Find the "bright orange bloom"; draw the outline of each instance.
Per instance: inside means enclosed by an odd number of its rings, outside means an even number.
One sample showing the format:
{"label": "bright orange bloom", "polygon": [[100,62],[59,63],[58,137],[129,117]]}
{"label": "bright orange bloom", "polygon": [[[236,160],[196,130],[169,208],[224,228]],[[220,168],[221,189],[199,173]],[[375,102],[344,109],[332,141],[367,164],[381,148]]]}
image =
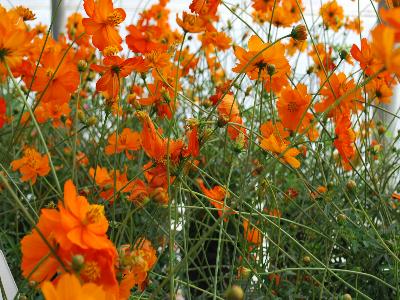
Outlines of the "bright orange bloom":
{"label": "bright orange bloom", "polygon": [[345,73],[341,73],[337,74],[335,73],[330,76],[329,81],[330,82],[326,82],[320,93],[323,97],[323,101],[315,104],[315,110],[318,112],[324,112],[330,110],[328,116],[333,117],[342,114],[346,112],[355,111],[361,107],[361,104],[357,101],[363,101],[360,89],[356,89],[354,79],[348,79]]}
{"label": "bright orange bloom", "polygon": [[11,166],[14,171],[18,170],[22,174],[21,181],[30,181],[32,185],[36,183],[37,176],[46,176],[50,172],[49,159],[47,155],[42,155],[33,148],[27,147],[24,151],[24,155],[21,159],[15,160],[11,162]]}
{"label": "bright orange bloom", "polygon": [[157,260],[156,252],[152,245],[150,241],[146,239],[139,239],[133,247],[132,251],[129,245],[123,246],[121,250],[123,256],[120,257],[121,265],[126,271],[123,272],[123,276],[127,277],[130,282],[131,287],[138,286],[140,290],[144,290],[147,284],[148,272],[152,269],[155,264]]}
{"label": "bright orange bloom", "polygon": [[215,16],[217,12],[218,7],[221,1],[222,0],[192,0],[192,1],[189,7],[193,13],[196,13],[202,16],[206,15],[211,18]]}
{"label": "bright orange bloom", "polygon": [[52,120],[54,122],[52,123],[54,127],[59,127],[63,124],[61,120],[62,117],[66,117],[70,115],[71,110],[68,104],[69,103],[48,102],[46,103],[40,103],[38,107],[36,108],[35,113],[36,120],[40,123],[44,123],[48,121],[48,120]]}
{"label": "bright orange bloom", "polygon": [[99,195],[104,199],[110,201],[111,204],[114,200],[114,194],[116,198],[120,193],[126,193],[130,192],[132,184],[129,183],[126,172],[122,172],[118,170],[115,173],[112,169],[110,172],[105,168],[98,166],[97,167],[96,171],[92,168],[89,169],[89,175],[93,178],[96,172],[96,176],[95,180],[97,185],[104,190]]}
{"label": "bright orange bloom", "polygon": [[188,142],[188,152],[191,156],[195,158],[196,157],[200,154],[200,149],[198,133],[198,126],[199,125],[195,124],[191,126],[187,132]]}
{"label": "bright orange bloom", "polygon": [[55,284],[49,281],[44,282],[41,288],[43,295],[46,300],[72,300],[70,299],[79,300],[104,300],[108,299],[106,293],[102,288],[102,287],[92,283],[88,283],[82,284],[76,276],[71,274],[65,273],[59,277]]}
{"label": "bright orange bloom", "polygon": [[282,139],[286,139],[290,134],[284,127],[281,122],[277,122],[273,123],[272,121],[267,121],[260,126],[260,132],[263,137],[268,138],[269,136],[273,134],[278,137]]}
{"label": "bright orange bloom", "polygon": [[[37,282],[41,282],[45,280],[50,280],[56,273],[60,265],[57,259],[52,255],[50,250],[36,229],[38,229],[53,249],[57,249],[57,244],[53,233],[54,227],[54,223],[50,220],[46,218],[41,214],[35,230],[34,228],[31,233],[26,235],[21,241],[22,263],[21,262],[22,275],[30,280],[33,280]],[[43,212],[46,209],[42,209]],[[44,261],[43,258],[47,258]]]}
{"label": "bright orange bloom", "polygon": [[85,28],[82,23],[83,17],[80,13],[73,13],[68,17],[67,22],[67,26],[66,24],[68,36],[71,41],[74,41],[79,45],[89,46],[89,36],[85,34]]}
{"label": "bright orange bloom", "polygon": [[[230,123],[236,123],[234,124],[229,124],[227,128],[228,135],[232,140],[236,140],[239,138],[245,137],[246,132],[245,128],[241,127],[243,123],[240,113],[239,107],[233,95],[229,93],[225,95],[222,99],[219,98],[223,96],[223,92],[219,92],[210,98],[214,105],[218,105],[217,108],[220,117],[223,122]],[[245,140],[246,143],[246,137]]]}
{"label": "bright orange bloom", "polygon": [[366,38],[361,39],[361,49],[359,48],[355,45],[353,45],[350,52],[354,59],[358,61],[360,63],[360,67],[363,69],[366,74],[370,76],[374,74],[376,72],[383,67],[382,63],[380,63],[374,55],[370,45],[369,44]]}
{"label": "bright orange bloom", "polygon": [[331,0],[322,5],[321,10],[320,8],[320,13],[322,17],[324,25],[328,28],[333,30],[334,31],[338,31],[339,29],[343,24],[344,13],[343,12],[343,7],[342,7],[338,4],[336,0]]}
{"label": "bright orange bloom", "polygon": [[205,31],[199,38],[201,41],[204,47],[211,45],[215,48],[222,51],[227,50],[229,49],[232,41],[230,37],[227,36],[224,32],[212,31]]}
{"label": "bright orange bloom", "polygon": [[[60,215],[62,227],[61,231],[65,232],[68,241],[73,244],[85,249],[91,248],[94,249],[99,249],[112,248],[112,244],[108,239],[106,234],[108,227],[108,222],[104,214],[104,206],[95,204],[89,204],[86,198],[78,195],[75,187],[71,180],[69,180],[65,183],[64,190],[64,202],[59,204]],[[57,233],[56,239],[60,239],[59,241],[61,245],[65,240]]]}
{"label": "bright orange bloom", "polygon": [[389,85],[388,85],[384,79],[376,78],[375,79],[370,81],[366,86],[366,89],[371,99],[376,101],[376,103],[390,103],[392,99],[393,93],[393,88]]}
{"label": "bright orange bloom", "polygon": [[252,6],[256,11],[265,12],[271,11],[274,6],[274,3],[277,1],[275,0],[255,0],[251,1],[253,2]]}
{"label": "bright orange bloom", "polygon": [[[75,92],[78,87],[80,79],[78,69],[68,56],[64,58],[64,50],[60,47],[53,48],[48,48],[45,52],[40,62],[42,64],[38,69],[32,85],[32,90],[33,90],[41,94],[42,100],[44,102],[52,102],[65,103],[69,101],[71,94]],[[27,77],[25,80],[26,85],[30,86],[32,78]]]}
{"label": "bright orange bloom", "polygon": [[176,19],[176,21],[179,26],[186,32],[193,33],[198,33],[206,30],[205,29],[206,24],[205,21],[196,15],[187,13],[188,12],[183,12],[182,17],[182,19],[179,18],[177,14]]}
{"label": "bright orange bloom", "polygon": [[350,114],[342,114],[336,122],[336,126],[335,131],[336,137],[334,143],[334,145],[338,151],[344,162],[347,163],[354,157],[355,153],[354,143],[355,141],[355,133],[351,127]]}
{"label": "bright orange bloom", "polygon": [[117,28],[119,24],[125,20],[126,14],[122,8],[116,8],[114,9],[112,0],[84,0],[84,8],[89,18],[84,18],[82,22],[87,34],[92,35],[92,42],[95,47],[102,51],[108,46],[118,47],[119,50],[122,50],[121,44],[122,40]]}
{"label": "bright orange bloom", "polygon": [[115,132],[108,138],[108,144],[105,148],[105,152],[107,155],[111,155],[115,153],[120,153],[124,151],[128,159],[132,159],[133,157],[129,151],[138,151],[141,147],[141,140],[140,133],[133,131],[129,128],[124,128],[121,133],[117,136]]}
{"label": "bright orange bloom", "polygon": [[395,75],[400,76],[400,48],[395,48],[395,32],[392,28],[385,26],[381,24],[376,27],[371,33],[372,37],[372,42],[371,46],[377,57],[380,61],[382,61],[387,71],[390,73],[397,74]]}
{"label": "bright orange bloom", "polygon": [[0,75],[8,73],[4,65],[5,62],[13,72],[15,70],[21,65],[24,56],[28,54],[28,50],[30,46],[30,42],[32,37],[25,29],[25,25],[22,18],[16,14],[11,12],[7,12],[1,5],[0,8]]}
{"label": "bright orange bloom", "polygon": [[258,36],[254,35],[249,40],[248,44],[249,52],[240,47],[235,47],[235,55],[239,61],[239,62],[232,70],[237,73],[244,72],[253,80],[264,80],[266,83],[266,87],[268,91],[271,89],[275,92],[279,92],[288,82],[287,76],[290,72],[290,66],[285,56],[285,46],[279,42],[275,44],[263,43],[261,39]]}
{"label": "bright orange bloom", "polygon": [[126,38],[126,43],[131,50],[137,53],[141,53],[143,54],[148,53],[152,51],[162,51],[162,52],[167,50],[167,44],[161,43],[163,32],[163,28],[156,26],[149,25],[145,26],[141,26],[129,25],[127,29],[129,33]]}
{"label": "bright orange bloom", "polygon": [[382,8],[380,11],[381,18],[382,18],[385,24],[395,30],[395,38],[396,42],[400,42],[400,7],[395,7],[390,9],[386,9]]}
{"label": "bright orange bloom", "polygon": [[281,95],[278,99],[277,104],[278,113],[283,125],[287,128],[293,131],[297,129],[302,118],[304,119],[306,111],[311,101],[311,96],[307,92],[307,86],[303,84],[298,84],[295,89],[287,88],[282,90]]}
{"label": "bright orange bloom", "polygon": [[362,22],[360,18],[358,17],[356,17],[352,20],[351,20],[348,18],[346,18],[346,21],[344,25],[346,29],[351,30],[358,34],[360,34],[363,29]]}
{"label": "bright orange bloom", "polygon": [[275,136],[275,134],[271,134],[268,138],[263,138],[260,144],[261,148],[268,151],[272,153],[283,163],[287,163],[292,167],[296,169],[300,167],[300,161],[295,158],[300,153],[298,149],[294,148],[289,148],[289,142],[280,138]]}
{"label": "bright orange bloom", "polygon": [[245,239],[249,242],[256,245],[260,245],[262,242],[263,237],[261,232],[256,228],[255,227],[250,225],[249,221],[247,219],[243,219],[244,235]]}
{"label": "bright orange bloom", "polygon": [[218,185],[213,187],[212,189],[208,189],[204,184],[203,180],[199,179],[196,180],[200,188],[203,193],[208,199],[211,205],[215,207],[217,209],[219,217],[221,217],[223,213],[229,209],[225,206],[224,203],[225,198],[229,197],[229,194],[224,187]]}
{"label": "bright orange bloom", "polygon": [[285,45],[287,53],[289,56],[293,56],[297,51],[303,52],[306,50],[307,46],[307,42],[305,41],[298,41],[292,38],[292,39],[289,40],[289,43]]}
{"label": "bright orange bloom", "polygon": [[143,64],[144,62],[142,57],[138,57],[130,58],[125,60],[117,56],[108,56],[103,59],[103,65],[91,65],[91,67],[94,71],[103,73],[102,77],[97,81],[96,86],[96,90],[106,92],[108,96],[112,97],[113,99],[117,98],[118,94],[120,91],[120,83],[122,78],[126,77],[133,71],[141,72],[143,69]]}

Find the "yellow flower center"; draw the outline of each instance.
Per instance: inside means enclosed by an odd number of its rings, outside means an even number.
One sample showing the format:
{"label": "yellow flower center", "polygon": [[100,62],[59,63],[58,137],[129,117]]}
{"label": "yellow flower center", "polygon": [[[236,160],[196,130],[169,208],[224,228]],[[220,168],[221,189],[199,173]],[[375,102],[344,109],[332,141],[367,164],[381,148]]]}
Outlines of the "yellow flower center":
{"label": "yellow flower center", "polygon": [[97,262],[93,261],[87,261],[89,262],[85,262],[83,269],[82,269],[80,274],[85,281],[94,282],[99,279],[101,275],[101,271],[99,266]]}
{"label": "yellow flower center", "polygon": [[119,11],[114,10],[113,13],[108,16],[107,19],[108,24],[115,26],[119,25],[123,21],[123,17],[120,13]]}
{"label": "yellow flower center", "polygon": [[103,55],[106,56],[112,56],[117,55],[119,51],[118,47],[114,46],[110,45],[112,46],[107,46],[103,51]]}
{"label": "yellow flower center", "polygon": [[93,204],[95,205],[90,205],[89,208],[88,212],[86,213],[86,217],[87,223],[95,223],[100,221],[100,220],[104,215],[104,207],[105,206]]}
{"label": "yellow flower center", "polygon": [[40,166],[40,156],[34,149],[28,148],[24,151],[24,155],[29,166],[33,169],[38,169]]}

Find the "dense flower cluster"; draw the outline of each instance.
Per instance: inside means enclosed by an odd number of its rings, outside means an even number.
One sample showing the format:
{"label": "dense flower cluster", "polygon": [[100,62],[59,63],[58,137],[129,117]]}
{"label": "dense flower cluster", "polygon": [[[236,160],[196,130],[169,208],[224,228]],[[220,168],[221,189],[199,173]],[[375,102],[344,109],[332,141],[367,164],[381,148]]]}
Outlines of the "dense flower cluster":
{"label": "dense flower cluster", "polygon": [[[220,289],[232,284],[223,276],[236,269],[240,280],[254,274],[247,282],[251,292],[268,284],[271,295],[279,295],[279,286],[287,284],[278,274],[266,269],[295,269],[299,266],[282,237],[288,230],[276,233],[273,229],[286,222],[295,229],[302,228],[293,240],[306,255],[302,262],[307,266],[312,260],[302,244],[305,234],[319,219],[307,213],[315,208],[323,218],[330,219],[333,208],[325,208],[317,201],[339,198],[329,183],[349,174],[371,176],[370,193],[382,200],[377,190],[387,192],[388,180],[381,184],[370,171],[386,147],[383,123],[375,124],[372,109],[390,103],[400,74],[400,5],[392,1],[379,11],[380,23],[373,28],[369,38],[361,37],[362,23],[360,18],[346,18],[343,7],[335,0],[324,1],[319,10],[321,34],[317,34],[304,24],[305,0],[252,0],[248,16],[259,30],[247,29],[241,39],[233,31],[234,23],[223,21],[220,11],[224,8],[237,17],[242,6],[231,6],[220,0],[193,0],[188,9],[177,15],[171,25],[167,0],[161,0],[141,12],[132,24],[127,24],[127,12],[109,0],[83,0],[84,15],[75,13],[68,17],[65,34],[53,40],[44,24],[30,25],[35,16],[28,8],[20,6],[8,10],[0,5],[0,130],[9,140],[2,142],[5,157],[1,159],[1,177],[8,178],[1,187],[17,188],[16,201],[26,192],[30,197],[22,197],[37,218],[28,218],[30,228],[20,242],[22,275],[47,299],[129,299],[132,293],[161,293],[171,281],[169,293],[171,299],[183,288],[195,293]],[[345,48],[320,36],[342,31],[360,34],[360,42]],[[342,250],[348,255],[350,246],[335,246],[339,236],[313,229],[313,234],[323,236],[329,245],[324,254]],[[370,221],[374,233],[382,223],[388,231],[393,219],[385,223],[380,215],[376,219],[364,217],[359,221],[351,221],[354,231]],[[324,288],[325,276],[319,281],[305,273],[286,282],[304,281]],[[365,209],[378,205],[371,201],[356,209],[361,200],[354,196],[355,218]],[[212,267],[197,257],[210,249],[221,251],[211,257]],[[338,277],[325,263],[333,259],[316,260],[318,268]],[[311,64],[301,77],[297,73],[301,58]],[[345,220],[348,208],[342,208],[333,225]],[[291,219],[283,207],[295,205],[296,216]],[[392,248],[393,243],[379,240],[379,250]],[[392,190],[392,208],[397,209],[398,194]],[[345,187],[346,195],[355,189],[353,181]],[[193,237],[200,223],[207,229]],[[378,266],[385,270],[399,259]],[[195,244],[200,239],[209,239],[209,244]],[[311,206],[304,208],[305,199],[311,199]],[[285,265],[280,265],[283,256],[289,258]],[[308,217],[309,226],[299,224]],[[381,214],[389,215],[386,205]],[[208,276],[215,276],[211,284]]]}

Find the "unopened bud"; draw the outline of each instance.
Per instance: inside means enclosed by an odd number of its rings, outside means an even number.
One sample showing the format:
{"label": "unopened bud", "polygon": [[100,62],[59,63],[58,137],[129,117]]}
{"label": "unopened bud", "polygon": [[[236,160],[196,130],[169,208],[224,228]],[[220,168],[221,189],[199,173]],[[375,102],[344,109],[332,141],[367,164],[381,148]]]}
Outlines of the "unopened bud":
{"label": "unopened bud", "polygon": [[240,300],[244,299],[244,294],[243,289],[239,286],[237,285],[233,285],[226,290],[225,295],[225,299],[228,300]]}
{"label": "unopened bud", "polygon": [[305,26],[305,25],[300,24],[300,25],[295,26],[292,30],[290,35],[294,40],[299,41],[305,41],[307,38],[307,30]]}

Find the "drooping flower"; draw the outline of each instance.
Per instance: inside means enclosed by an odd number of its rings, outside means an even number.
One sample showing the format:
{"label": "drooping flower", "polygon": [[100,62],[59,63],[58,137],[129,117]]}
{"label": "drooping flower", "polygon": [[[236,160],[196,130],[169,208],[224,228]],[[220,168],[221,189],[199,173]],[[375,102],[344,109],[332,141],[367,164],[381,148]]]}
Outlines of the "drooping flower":
{"label": "drooping flower", "polygon": [[355,153],[354,143],[355,139],[355,133],[351,127],[350,114],[342,114],[336,121],[336,126],[335,131],[336,137],[334,141],[334,145],[338,151],[343,161],[347,163],[354,157]]}
{"label": "drooping flower", "polygon": [[250,243],[256,245],[260,245],[262,242],[263,237],[262,234],[259,229],[251,225],[247,219],[243,219],[244,235],[245,239]]}
{"label": "drooping flower", "polygon": [[18,171],[22,174],[21,181],[29,181],[34,185],[38,176],[46,176],[50,172],[49,159],[47,155],[42,155],[33,148],[27,147],[24,151],[24,156],[17,160],[12,161],[11,164],[13,171],[20,170]]}
{"label": "drooping flower", "polygon": [[[229,193],[226,190],[226,189],[221,186],[217,185],[210,189],[207,188],[204,183],[202,179],[197,179],[197,182],[201,190],[206,197],[207,197],[210,204],[216,208],[219,216],[220,217],[222,216],[224,212],[231,210],[224,204],[225,198],[229,197]],[[226,222],[226,217],[225,220]]]}
{"label": "drooping flower", "polygon": [[130,287],[137,286],[139,289],[143,291],[147,285],[148,277],[148,272],[152,269],[155,264],[157,260],[156,252],[152,245],[150,241],[146,239],[139,239],[131,249],[130,245],[125,245],[121,247],[120,253],[120,259],[122,271],[122,278],[130,281]]}

